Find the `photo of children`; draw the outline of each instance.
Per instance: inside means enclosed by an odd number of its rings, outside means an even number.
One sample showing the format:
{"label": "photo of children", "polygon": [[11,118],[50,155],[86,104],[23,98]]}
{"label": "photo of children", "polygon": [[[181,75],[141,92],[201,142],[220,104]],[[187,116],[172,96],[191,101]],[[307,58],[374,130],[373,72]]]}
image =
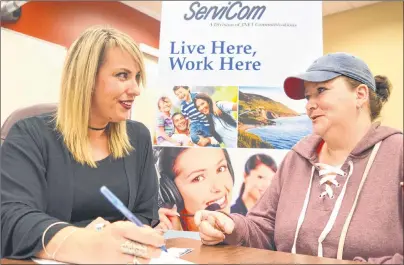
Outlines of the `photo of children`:
{"label": "photo of children", "polygon": [[159,110],[157,115],[156,130],[156,140],[155,144],[163,146],[192,146],[193,144],[190,138],[188,125],[189,123],[181,113],[177,112],[173,114],[171,113],[172,105],[172,101],[167,96],[163,96],[159,98],[157,105]]}
{"label": "photo of children", "polygon": [[159,195],[159,228],[166,230],[199,231],[194,222],[193,215],[199,210],[205,209],[215,202],[220,206],[219,210],[229,213],[237,213],[245,215],[258,200],[271,184],[278,167],[286,154],[287,150],[242,149],[175,147],[160,147],[154,146],[154,155],[160,184]]}
{"label": "photo of children", "polygon": [[[158,109],[156,135],[155,145],[164,146],[191,146],[193,145],[203,147],[221,147],[228,148],[237,147],[237,137],[238,87],[225,86],[223,87],[200,87],[174,86],[171,93],[167,92],[158,99]],[[175,125],[174,116],[178,119],[185,118],[188,128],[180,134],[179,123]],[[183,139],[186,130],[189,141]],[[182,114],[182,116],[177,115]]]}
{"label": "photo of children", "polygon": [[159,110],[157,117],[157,144],[160,145],[181,145],[171,137],[174,133],[174,126],[173,122],[171,118],[171,110],[172,104],[171,100],[167,97],[161,97],[158,101],[157,105]]}
{"label": "photo of children", "polygon": [[306,114],[305,105],[307,100],[292,100],[285,95],[283,88],[278,87],[240,87],[239,96],[238,139],[238,147],[243,148],[260,148],[283,149],[290,149],[302,138],[312,132],[312,126],[311,121]]}

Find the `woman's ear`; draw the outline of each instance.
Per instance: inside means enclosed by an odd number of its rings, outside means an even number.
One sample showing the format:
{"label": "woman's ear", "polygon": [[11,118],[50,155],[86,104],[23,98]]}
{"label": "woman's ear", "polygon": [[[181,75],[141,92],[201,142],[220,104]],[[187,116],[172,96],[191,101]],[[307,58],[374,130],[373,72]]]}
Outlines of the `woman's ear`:
{"label": "woman's ear", "polygon": [[364,104],[368,101],[369,97],[369,89],[367,85],[361,84],[356,89],[356,93],[357,107],[358,109],[362,108]]}

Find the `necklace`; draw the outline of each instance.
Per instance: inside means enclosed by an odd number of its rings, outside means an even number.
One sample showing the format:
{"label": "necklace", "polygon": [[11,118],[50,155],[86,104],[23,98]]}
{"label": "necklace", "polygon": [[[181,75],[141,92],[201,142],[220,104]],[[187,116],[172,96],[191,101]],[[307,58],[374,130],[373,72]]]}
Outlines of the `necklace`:
{"label": "necklace", "polygon": [[88,127],[89,129],[98,131],[105,130],[108,126],[109,125],[106,126],[102,128],[97,128],[89,126]]}

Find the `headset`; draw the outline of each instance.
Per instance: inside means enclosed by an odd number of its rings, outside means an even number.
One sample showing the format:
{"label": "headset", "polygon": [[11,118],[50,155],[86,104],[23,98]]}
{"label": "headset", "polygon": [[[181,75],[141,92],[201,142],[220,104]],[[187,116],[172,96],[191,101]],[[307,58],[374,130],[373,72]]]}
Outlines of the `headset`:
{"label": "headset", "polygon": [[[160,181],[159,182],[158,206],[161,208],[167,208],[171,209],[175,204],[177,207],[178,212],[182,211],[185,207],[183,198],[174,181],[173,182],[174,176],[168,176],[169,172],[162,172],[162,169],[159,167],[160,153],[163,150],[159,150],[157,155],[158,157],[156,163],[156,170]],[[224,153],[227,163],[228,169],[232,177],[233,183],[234,184],[235,177],[234,176],[234,171],[231,163],[230,158],[226,149],[222,149]],[[163,154],[164,156],[164,151]]]}

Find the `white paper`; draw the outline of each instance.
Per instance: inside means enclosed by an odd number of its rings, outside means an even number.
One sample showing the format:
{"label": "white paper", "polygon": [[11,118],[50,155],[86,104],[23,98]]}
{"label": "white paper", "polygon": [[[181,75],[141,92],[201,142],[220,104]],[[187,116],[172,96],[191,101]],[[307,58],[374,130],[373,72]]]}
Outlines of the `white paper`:
{"label": "white paper", "polygon": [[167,250],[170,255],[174,257],[181,257],[181,256],[189,253],[193,251],[193,249],[191,248],[178,248],[172,247]]}
{"label": "white paper", "polygon": [[[159,258],[155,258],[151,259],[149,264],[195,264],[179,258],[179,257],[188,253],[192,252],[193,248],[177,248],[173,247],[168,249],[168,253],[162,252]],[[36,258],[32,258],[33,261],[39,264],[68,264],[52,260],[40,259]]]}
{"label": "white paper", "polygon": [[176,257],[164,252],[162,252],[159,258],[155,258],[151,259],[149,264],[195,264],[193,263]]}

